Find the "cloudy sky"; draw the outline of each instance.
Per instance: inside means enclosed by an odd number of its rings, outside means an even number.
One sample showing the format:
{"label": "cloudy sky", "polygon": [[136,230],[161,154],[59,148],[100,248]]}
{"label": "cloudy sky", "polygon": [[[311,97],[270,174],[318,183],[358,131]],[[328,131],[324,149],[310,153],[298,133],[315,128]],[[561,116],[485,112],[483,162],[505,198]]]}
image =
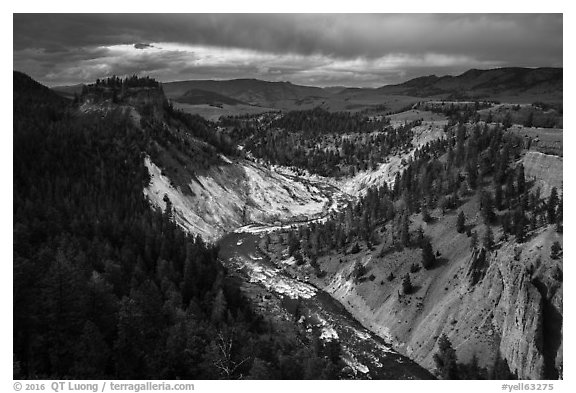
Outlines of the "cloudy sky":
{"label": "cloudy sky", "polygon": [[21,71],[50,86],[93,81],[97,78],[110,75],[145,74],[164,80],[256,78],[273,81],[290,81],[297,84],[324,86],[352,86],[373,87],[402,82],[416,76],[458,74],[472,68],[562,66],[562,14],[557,14],[214,14],[14,14],[13,69]]}

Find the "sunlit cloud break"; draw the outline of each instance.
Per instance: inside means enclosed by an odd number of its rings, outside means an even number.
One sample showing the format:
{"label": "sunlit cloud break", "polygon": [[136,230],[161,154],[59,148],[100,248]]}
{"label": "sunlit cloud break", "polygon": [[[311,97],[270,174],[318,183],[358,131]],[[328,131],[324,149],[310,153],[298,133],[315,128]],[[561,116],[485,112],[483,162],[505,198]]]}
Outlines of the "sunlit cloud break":
{"label": "sunlit cloud break", "polygon": [[25,72],[49,85],[88,82],[107,75],[149,74],[163,81],[197,79],[220,79],[253,78],[321,86],[336,85],[373,87],[402,82],[414,76],[457,74],[472,68],[562,66],[562,15],[434,15],[348,15],[346,19],[340,15],[206,15],[201,18],[197,15],[100,15],[16,15],[14,19],[14,68]]}
{"label": "sunlit cloud break", "polygon": [[[227,79],[234,76],[234,70],[242,70],[246,71],[245,77],[257,77],[275,81],[289,80],[295,83],[313,83],[319,85],[328,85],[353,79],[363,84],[378,80],[379,85],[387,82],[387,75],[398,69],[408,69],[430,67],[455,67],[459,66],[494,67],[502,64],[497,61],[480,61],[469,56],[426,53],[421,55],[397,53],[376,58],[358,57],[350,59],[318,54],[306,55],[292,53],[278,54],[241,48],[231,48],[158,42],[146,44],[126,44],[95,48],[91,51],[83,49],[79,52],[98,55],[78,60],[74,55],[68,63],[65,59],[61,66],[45,75],[48,82],[70,81],[76,83],[94,79],[107,75],[147,74],[164,79],[175,80],[185,76],[191,79]],[[15,59],[35,63],[28,66],[41,68],[44,57],[40,51],[34,57],[29,49],[16,53]]]}

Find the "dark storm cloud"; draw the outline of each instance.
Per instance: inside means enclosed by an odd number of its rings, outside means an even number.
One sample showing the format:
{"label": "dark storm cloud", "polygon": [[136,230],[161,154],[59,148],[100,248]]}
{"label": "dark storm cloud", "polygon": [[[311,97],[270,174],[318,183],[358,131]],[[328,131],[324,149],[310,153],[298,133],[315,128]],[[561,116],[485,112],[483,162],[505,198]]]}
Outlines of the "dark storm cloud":
{"label": "dark storm cloud", "polygon": [[[209,77],[215,78],[246,77],[240,71],[256,70],[250,76],[272,79],[276,76],[304,83],[308,80],[317,83],[337,83],[370,85],[397,82],[404,78],[433,73],[458,73],[473,67],[484,68],[499,66],[562,66],[562,14],[465,14],[351,14],[201,14],[118,14],[51,14],[47,15],[15,14],[14,19],[14,67],[27,72],[37,72],[33,76],[52,83],[65,82],[66,67],[73,67],[83,61],[88,61],[92,71],[97,73],[98,67],[93,62],[98,53],[117,45],[127,45],[151,54],[146,59],[161,78],[176,77],[190,78]],[[102,52],[102,70],[109,71],[143,65],[143,57],[118,59]],[[198,47],[218,48],[201,59],[182,53],[187,47],[194,51]],[[152,44],[168,43],[181,45],[166,52],[152,52]],[[263,63],[260,54],[275,54],[290,64],[280,64],[267,56]],[[230,64],[210,63],[215,57],[230,60]],[[232,51],[243,50],[248,54],[226,55],[225,48]],[[179,71],[170,62],[176,57],[182,67]],[[235,74],[231,71],[235,66],[239,71]]]}
{"label": "dark storm cloud", "polygon": [[154,47],[153,45],[144,43],[136,43],[135,45],[134,43],[134,48],[143,50],[146,49]]}

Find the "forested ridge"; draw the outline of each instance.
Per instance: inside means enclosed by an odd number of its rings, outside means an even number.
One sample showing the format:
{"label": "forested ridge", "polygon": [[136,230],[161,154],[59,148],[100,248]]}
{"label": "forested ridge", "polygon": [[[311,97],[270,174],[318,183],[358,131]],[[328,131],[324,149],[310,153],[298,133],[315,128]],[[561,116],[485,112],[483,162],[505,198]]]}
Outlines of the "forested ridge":
{"label": "forested ridge", "polygon": [[[426,223],[431,221],[430,211],[439,208],[443,211],[456,210],[469,198],[478,195],[485,233],[490,227],[501,226],[503,240],[514,235],[517,242],[523,243],[532,231],[544,225],[554,225],[558,232],[562,232],[562,218],[563,202],[555,188],[547,198],[541,197],[539,189],[532,189],[525,177],[522,164],[516,164],[522,150],[521,138],[504,130],[500,124],[490,126],[485,123],[464,124],[460,122],[449,128],[446,137],[427,144],[416,150],[405,171],[397,174],[392,186],[372,187],[356,203],[350,203],[344,211],[333,215],[331,220],[302,229],[294,244],[302,244],[301,249],[307,255],[313,258],[318,254],[335,248],[344,250],[354,241],[361,240],[373,245],[382,242],[385,249],[391,247],[422,246],[422,233],[408,232],[408,219],[411,214],[420,213]],[[467,234],[474,239],[473,232]],[[381,227],[388,222],[389,227]]]}
{"label": "forested ridge", "polygon": [[535,102],[530,105],[518,105],[493,103],[484,101],[484,102],[474,101],[476,102],[453,103],[455,102],[425,102],[419,103],[418,107],[424,110],[443,114],[452,120],[474,121],[475,122],[482,120],[488,123],[496,122],[500,123],[507,128],[514,124],[520,124],[526,127],[544,127],[542,128],[562,127],[563,107],[561,103],[549,103]]}
{"label": "forested ridge", "polygon": [[[330,346],[300,333],[279,335],[272,324],[256,315],[239,290],[239,283],[229,277],[217,258],[216,248],[186,234],[172,221],[170,202],[165,211],[152,210],[142,192],[150,179],[144,163],[145,152],[155,143],[161,143],[165,130],[155,128],[151,121],[145,129],[134,124],[123,111],[111,111],[106,114],[79,114],[72,103],[57,96],[25,75],[14,72],[14,243],[13,247],[14,337],[14,378],[75,379],[138,379],[337,378],[342,367],[337,344]],[[153,86],[153,81],[130,80],[131,86]],[[194,122],[182,122],[187,127],[194,127]]]}
{"label": "forested ridge", "polygon": [[[445,213],[458,212],[455,218],[457,231],[468,235],[470,251],[474,257],[474,266],[469,285],[476,285],[485,273],[490,253],[496,253],[503,242],[513,241],[519,244],[527,242],[541,228],[550,226],[560,233],[563,229],[563,199],[555,187],[546,198],[525,176],[523,165],[519,162],[523,149],[520,137],[506,131],[501,124],[467,123],[456,121],[446,129],[446,136],[416,149],[405,170],[397,175],[391,186],[372,187],[356,201],[350,203],[343,211],[334,213],[324,222],[314,223],[283,234],[280,241],[290,256],[294,257],[298,266],[308,264],[320,280],[327,275],[318,259],[328,255],[335,258],[358,253],[363,249],[371,250],[375,263],[390,254],[408,248],[421,250],[421,258],[412,263],[409,274],[397,278],[391,273],[381,281],[379,285],[395,285],[400,297],[423,296],[411,283],[411,275],[425,275],[440,264],[440,254],[422,228],[410,224],[415,215],[425,223],[451,219],[443,217]],[[438,343],[438,351],[434,357],[437,375],[444,379],[516,379],[505,359],[497,352],[494,364],[480,368],[475,358],[468,364],[459,363],[450,341],[445,335]],[[480,223],[470,226],[460,208],[473,197],[479,200]],[[350,278],[356,283],[377,278],[361,263],[356,262]],[[562,248],[556,241],[549,251],[552,259],[558,259]],[[562,281],[562,271],[557,265],[552,278],[558,282]],[[270,237],[265,240],[265,245],[271,242]]]}
{"label": "forested ridge", "polygon": [[412,134],[411,128],[419,124],[418,120],[397,128],[390,127],[388,118],[372,118],[360,113],[329,112],[319,108],[310,110],[291,111],[284,114],[270,113],[263,115],[221,118],[220,124],[227,129],[227,136],[233,141],[242,146],[254,156],[274,164],[305,169],[312,173],[330,177],[339,177],[352,176],[361,171],[374,169],[390,155],[411,146]]}
{"label": "forested ridge", "polygon": [[367,117],[357,113],[343,112],[330,112],[320,108],[315,108],[310,110],[295,111],[291,111],[276,119],[271,123],[271,127],[276,128],[281,128],[293,132],[303,132],[310,136],[326,133],[335,133],[340,134],[353,131],[355,132],[364,133],[381,130],[383,126],[389,123],[385,120],[371,120]]}
{"label": "forested ridge", "polygon": [[[176,184],[213,165],[227,165],[221,156],[251,154],[268,162],[301,168],[321,175],[338,177],[373,168],[389,156],[412,148],[413,127],[421,124],[418,120],[393,129],[386,118],[376,121],[363,116],[314,110],[225,118],[218,125],[174,109],[168,102],[144,101],[138,125],[126,110],[125,95],[138,94],[138,88],[162,91],[155,80],[148,78],[109,78],[87,88],[85,93],[106,102],[105,111],[80,112],[81,96],[70,102],[22,74],[14,72],[14,265],[14,378],[219,379],[265,379],[342,378],[343,364],[338,340],[323,341],[289,321],[280,328],[273,318],[263,318],[240,290],[240,282],[230,276],[217,257],[219,249],[187,234],[173,222],[170,199],[164,212],[152,209],[142,192],[151,180],[143,160],[148,154]],[[405,277],[384,276],[381,285],[395,285],[403,298],[419,294],[411,281],[415,274],[424,275],[439,264],[438,250],[422,229],[410,225],[416,215],[427,224],[443,218],[445,212],[454,212],[458,232],[467,234],[476,269],[470,283],[476,286],[489,253],[496,253],[504,241],[525,242],[542,227],[551,226],[562,233],[563,196],[555,188],[544,198],[526,177],[520,160],[525,148],[522,137],[506,130],[511,124],[485,123],[478,112],[483,107],[463,105],[438,108],[450,119],[442,137],[418,148],[390,186],[372,187],[341,211],[327,216],[327,220],[282,234],[282,242],[299,267],[307,262],[321,279],[326,274],[318,260],[329,253],[356,254],[367,247],[378,259],[401,249],[417,249],[421,258],[413,263]],[[459,363],[449,339],[442,337],[434,360],[439,378],[513,378],[507,363],[499,354],[491,367]],[[470,225],[462,211],[463,205],[474,198],[479,201],[481,222]],[[376,280],[360,263],[353,270],[353,281]],[[552,259],[559,259],[563,250],[557,241],[550,250]],[[557,266],[553,280],[562,280],[562,270]]]}

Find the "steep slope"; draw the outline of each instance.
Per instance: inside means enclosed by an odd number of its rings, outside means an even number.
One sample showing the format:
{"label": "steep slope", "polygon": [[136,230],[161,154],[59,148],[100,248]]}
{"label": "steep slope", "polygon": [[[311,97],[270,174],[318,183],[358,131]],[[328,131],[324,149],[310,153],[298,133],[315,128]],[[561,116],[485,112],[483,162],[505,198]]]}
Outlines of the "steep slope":
{"label": "steep slope", "polygon": [[[498,351],[506,358],[511,369],[523,379],[557,378],[556,357],[562,358],[557,345],[551,347],[552,354],[546,355],[544,343],[545,338],[559,340],[561,325],[556,324],[544,334],[545,314],[545,303],[561,303],[561,282],[550,282],[558,263],[545,256],[540,250],[549,250],[552,242],[560,237],[551,229],[540,232],[519,248],[512,242],[503,243],[498,251],[488,255],[486,265],[480,269],[475,262],[480,255],[469,252],[466,236],[457,233],[454,228],[442,228],[446,224],[441,222],[425,229],[426,234],[432,237],[432,242],[442,255],[444,262],[431,272],[422,272],[412,275],[412,283],[418,290],[411,296],[399,295],[399,281],[387,282],[386,277],[392,272],[396,278],[407,274],[412,262],[419,260],[420,253],[412,250],[391,254],[383,260],[369,252],[360,253],[354,259],[346,258],[338,267],[332,262],[321,261],[320,265],[329,272],[323,288],[341,302],[364,325],[381,336],[397,344],[395,348],[431,371],[434,367],[432,356],[436,351],[436,340],[445,332],[453,344],[460,362],[469,363],[475,355],[482,366],[491,367]],[[375,276],[375,280],[356,284],[349,278],[353,268],[359,261]],[[545,278],[549,281],[541,290],[535,283]],[[514,254],[518,248],[522,250],[522,259],[516,262]],[[561,315],[561,307],[551,306],[553,315]],[[552,363],[553,372],[545,372],[546,363]],[[479,277],[479,281],[473,284],[473,276]]]}
{"label": "steep slope", "polygon": [[[148,79],[124,81],[118,78],[109,78],[96,84],[85,86],[79,100],[79,112],[84,113],[96,113],[104,115],[118,110],[130,116],[134,125],[151,137],[146,152],[145,164],[151,180],[143,192],[152,205],[165,210],[169,199],[171,211],[177,223],[189,233],[201,235],[205,241],[214,242],[226,233],[250,223],[282,223],[288,221],[305,221],[326,215],[333,204],[334,187],[323,183],[276,171],[246,158],[241,158],[239,150],[229,144],[214,125],[199,117],[175,111],[168,103],[161,87],[157,82]],[[56,94],[48,90],[49,93],[59,98]]]}
{"label": "steep slope", "polygon": [[[532,202],[529,218],[514,218],[515,226],[529,230],[527,240],[520,240],[521,232],[502,231],[512,213],[524,214],[515,195],[510,196],[491,226],[496,246],[472,245],[473,231],[483,240],[486,233],[484,192],[493,193],[492,179],[482,183],[482,199],[463,182],[457,188],[460,202],[456,206],[464,214],[465,228],[457,231],[457,211],[446,213],[448,204],[439,202],[424,222],[424,208],[411,210],[411,216],[406,213],[408,204],[424,206],[412,198],[427,178],[414,174],[418,167],[433,182],[444,177],[433,168],[447,168],[450,164],[450,152],[445,155],[434,153],[435,161],[422,155],[413,161],[413,151],[403,151],[375,170],[359,173],[354,178],[343,181],[341,188],[353,195],[361,195],[371,186],[392,185],[396,174],[410,168],[400,180],[398,189],[389,193],[371,190],[359,203],[348,208],[332,222],[293,233],[273,242],[278,258],[303,254],[305,260],[286,269],[334,296],[359,322],[386,340],[396,344],[396,349],[431,371],[435,370],[434,354],[438,351],[438,339],[445,334],[456,350],[458,362],[467,365],[477,361],[485,369],[508,369],[523,379],[555,379],[562,376],[562,259],[551,255],[552,245],[557,241],[562,248],[562,234],[556,232],[556,225],[545,225],[555,220],[546,215],[546,201]],[[501,151],[515,151],[505,162],[513,185],[506,185],[507,195],[526,184],[534,191],[540,187],[540,196],[547,198],[553,186],[562,191],[562,158],[522,148],[522,139],[512,131],[505,131],[502,140],[506,142]],[[442,137],[449,138],[454,130],[449,128],[445,134],[442,125],[433,123],[414,127],[414,147]],[[438,261],[432,269],[422,268],[424,238],[429,238]],[[467,131],[471,147],[481,130],[469,124],[460,128],[461,138]],[[483,144],[497,149],[498,136],[485,127]],[[414,290],[404,291],[401,279],[409,275]],[[466,179],[471,173],[458,170],[452,178]],[[534,196],[522,191],[523,204]],[[391,211],[401,213],[387,222]],[[408,217],[405,232],[402,225],[404,217]],[[404,187],[413,187],[411,196]],[[490,150],[477,156],[488,157]],[[407,241],[402,240],[402,233],[407,233]]]}
{"label": "steep slope", "polygon": [[563,159],[560,157],[535,151],[530,151],[521,159],[525,169],[525,173],[528,179],[534,180],[536,186],[541,188],[542,194],[544,196],[548,196],[552,188],[554,187],[560,190],[563,189]]}
{"label": "steep slope", "polygon": [[13,71],[13,94],[14,108],[17,110],[26,105],[30,105],[39,106],[43,108],[53,105],[65,105],[70,102],[47,87],[40,84],[24,73],[17,71]]}
{"label": "steep slope", "polygon": [[[216,344],[215,329],[240,329],[250,316],[249,305],[232,288],[218,259],[216,249],[189,238],[164,215],[151,209],[141,193],[148,180],[142,152],[147,146],[149,135],[132,123],[122,111],[86,114],[45,87],[20,74],[14,73],[14,124],[13,323],[13,370],[15,379],[63,378],[72,379],[195,379],[218,378],[209,362],[210,347]],[[179,340],[177,346],[168,346],[175,330],[193,332],[196,338]],[[225,320],[218,324],[210,317],[212,306],[225,304]],[[191,320],[182,317],[194,308],[194,330],[188,327]],[[186,358],[192,349],[197,357],[189,364]],[[209,341],[202,338],[204,329],[214,338]],[[194,282],[186,278],[187,272],[194,271]],[[202,357],[208,361],[206,367],[199,366]],[[202,294],[201,303],[193,292]],[[235,321],[234,315],[241,315],[241,320]],[[234,309],[238,306],[244,309],[239,313]],[[263,337],[257,332],[253,338]]]}
{"label": "steep slope", "polygon": [[[439,209],[431,212],[436,219],[426,224],[416,213],[410,217],[412,230],[422,227],[440,256],[438,265],[432,270],[412,271],[412,265],[421,260],[421,249],[408,248],[383,255],[360,241],[361,252],[343,255],[334,253],[317,260],[322,273],[309,280],[340,301],[353,316],[374,332],[396,345],[396,349],[431,371],[434,367],[433,357],[439,336],[446,334],[453,344],[460,362],[469,363],[476,357],[482,366],[491,367],[498,353],[505,358],[510,369],[522,378],[556,378],[561,375],[562,359],[562,298],[561,261],[550,259],[549,253],[552,243],[563,239],[550,227],[541,227],[521,246],[512,240],[499,240],[496,251],[470,250],[468,237],[455,231],[455,214],[445,214]],[[152,204],[172,214],[178,224],[190,233],[200,234],[209,241],[216,241],[225,233],[247,224],[263,224],[264,231],[281,227],[283,223],[305,223],[326,217],[331,210],[338,210],[336,196],[359,196],[370,186],[391,185],[397,173],[403,171],[414,155],[412,149],[389,158],[375,170],[358,173],[355,177],[338,183],[319,178],[296,177],[281,169],[271,169],[259,162],[237,156],[222,156],[198,168],[186,160],[193,155],[171,158],[175,165],[158,153],[149,155],[144,162],[152,181],[143,191]],[[527,180],[535,180],[534,186],[540,186],[545,196],[553,186],[562,189],[562,159],[529,150],[522,158]],[[185,146],[192,145],[194,155],[207,149],[214,155],[214,147],[204,140],[183,137],[179,127],[166,121],[161,112],[152,111],[156,120],[163,121],[163,132]],[[516,82],[498,75],[487,77],[482,71],[474,71],[465,76],[461,86],[484,89],[494,85],[513,89]],[[414,148],[444,137],[444,122],[434,121],[414,129]],[[461,208],[470,227],[482,232],[479,197],[473,196]],[[430,77],[410,82],[409,88],[454,89],[453,80]],[[401,296],[399,277],[412,273],[414,293]],[[358,280],[354,278],[359,263],[372,274],[370,279]],[[168,155],[172,154],[166,144],[159,143],[158,149]],[[259,284],[266,285],[269,277],[265,274]],[[496,239],[503,235],[497,228]]]}
{"label": "steep slope", "polygon": [[442,120],[440,121],[431,121],[412,128],[413,135],[411,148],[398,154],[389,156],[386,162],[380,164],[375,170],[358,172],[353,178],[344,179],[341,183],[342,190],[348,194],[356,196],[361,194],[371,187],[379,187],[385,184],[389,186],[393,184],[397,173],[401,173],[408,165],[416,149],[425,145],[425,144],[444,137],[445,135],[443,126],[448,122]]}
{"label": "steep slope", "polygon": [[188,184],[176,187],[167,176],[162,175],[162,170],[147,157],[146,164],[151,176],[151,182],[144,192],[154,205],[164,209],[166,205],[165,195],[169,198],[174,210],[177,222],[191,233],[199,234],[208,241],[215,241],[226,233],[250,223],[278,223],[296,221],[304,221],[320,217],[328,213],[335,191],[331,186],[322,183],[294,177],[277,172],[244,159],[232,159],[210,168],[195,176],[190,176]]}
{"label": "steep slope", "polygon": [[[515,239],[505,240],[500,227],[493,228],[497,244],[494,251],[488,252],[482,248],[471,251],[469,236],[456,230],[456,213],[445,214],[438,209],[430,213],[433,218],[429,223],[424,222],[420,214],[410,216],[410,230],[415,231],[421,226],[438,253],[438,265],[431,270],[414,270],[414,265],[419,265],[422,257],[420,248],[408,249],[383,253],[377,246],[375,250],[361,242],[360,253],[331,253],[319,259],[319,266],[327,275],[322,278],[314,278],[313,282],[334,296],[365,326],[382,337],[396,343],[396,349],[430,370],[434,369],[433,355],[437,350],[437,339],[445,333],[454,346],[459,362],[467,364],[476,358],[482,367],[492,368],[498,353],[506,360],[511,370],[522,379],[556,379],[562,375],[562,259],[553,259],[550,254],[552,244],[557,241],[562,245],[562,234],[557,233],[554,226],[544,226],[534,231],[525,243],[517,243]],[[529,151],[520,162],[524,162],[527,179],[533,180],[532,188],[541,187],[546,196],[553,185],[561,191],[562,158]],[[480,202],[477,194],[459,208],[465,215],[467,230],[478,232],[483,237],[485,229],[480,213]],[[402,294],[401,278],[409,274],[415,291],[409,295]],[[367,279],[359,280],[354,278],[359,265],[363,266]],[[389,233],[393,228],[387,225],[381,232]]]}
{"label": "steep slope", "polygon": [[215,241],[228,232],[249,224],[267,224],[272,226],[287,223],[312,221],[326,216],[366,191],[369,187],[392,183],[397,173],[405,168],[416,149],[427,143],[445,136],[443,129],[446,120],[427,122],[412,129],[414,134],[411,148],[390,158],[374,170],[360,172],[353,177],[338,181],[320,176],[298,175],[280,166],[269,166],[251,159],[221,156],[221,160],[208,168],[198,171],[177,163],[170,156],[174,154],[167,151],[156,159],[146,158],[146,164],[151,176],[151,182],[145,193],[155,206],[166,209],[165,195],[170,199],[178,223],[192,233],[198,234],[210,241]]}
{"label": "steep slope", "polygon": [[[171,144],[186,150],[193,141],[200,160],[187,162],[200,177],[200,168],[218,171],[218,161],[233,167],[232,161],[211,157],[225,146],[210,145],[213,129],[201,120],[172,112],[170,107],[153,108],[163,96],[160,90],[151,87],[154,81],[135,79],[128,85],[109,81],[80,97],[80,102],[72,105],[42,86],[21,75],[14,74],[14,346],[14,379],[60,378],[77,379],[334,379],[354,376],[342,357],[338,342],[321,342],[315,332],[306,330],[282,308],[275,308],[273,313],[261,313],[261,304],[267,300],[247,298],[238,276],[223,267],[216,248],[180,229],[173,221],[174,209],[153,210],[142,192],[149,187],[151,164],[145,153],[159,157],[157,150]],[[407,359],[395,353],[386,355],[388,374],[401,378],[430,378],[429,373],[412,363],[397,367]],[[265,193],[257,179],[249,188],[254,200]],[[139,121],[129,117],[134,110],[141,116]],[[245,163],[244,172],[258,170]],[[346,320],[354,328],[358,324],[348,316]],[[266,171],[247,175],[255,178]],[[126,88],[140,87],[128,93]]]}

